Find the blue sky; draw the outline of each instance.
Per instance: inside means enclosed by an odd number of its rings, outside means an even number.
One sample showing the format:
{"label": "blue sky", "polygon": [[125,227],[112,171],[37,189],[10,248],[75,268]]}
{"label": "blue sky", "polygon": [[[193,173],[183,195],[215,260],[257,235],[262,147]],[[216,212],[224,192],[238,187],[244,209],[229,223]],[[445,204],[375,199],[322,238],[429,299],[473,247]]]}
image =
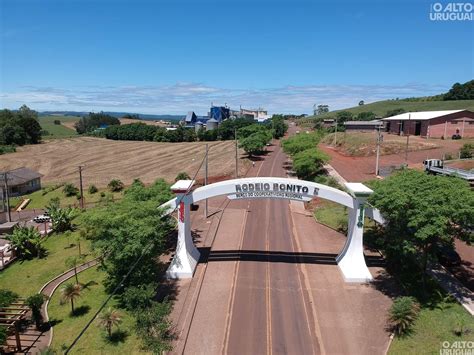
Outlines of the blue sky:
{"label": "blue sky", "polygon": [[388,98],[429,95],[446,91],[455,82],[464,82],[474,78],[474,21],[429,21],[431,2],[418,0],[404,1],[303,1],[253,0],[189,1],[35,0],[0,0],[0,107],[16,108],[25,103],[37,110],[107,110],[149,113],[184,113],[191,109],[203,115],[211,104],[227,104],[232,107],[263,107],[272,112],[310,113],[314,104],[329,104],[331,109],[353,106],[360,100],[368,102]]}

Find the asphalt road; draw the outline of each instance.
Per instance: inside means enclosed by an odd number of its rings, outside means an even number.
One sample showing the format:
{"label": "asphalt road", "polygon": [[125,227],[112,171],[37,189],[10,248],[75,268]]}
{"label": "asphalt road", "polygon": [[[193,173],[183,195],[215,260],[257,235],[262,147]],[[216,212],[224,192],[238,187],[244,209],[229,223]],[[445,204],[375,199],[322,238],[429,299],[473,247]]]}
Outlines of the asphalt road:
{"label": "asphalt road", "polygon": [[[298,257],[291,254],[295,252],[295,237],[292,231],[292,223],[289,211],[289,202],[285,200],[262,199],[248,201],[248,211],[242,243],[242,252],[252,255],[251,260],[241,261],[237,269],[237,275],[234,287],[235,293],[226,351],[231,354],[301,354],[320,353],[318,339],[312,328],[314,321],[302,283]],[[286,177],[283,167],[286,157],[279,146],[274,146],[271,153],[258,166],[257,176],[265,176]],[[278,258],[284,256],[286,262],[279,263]]]}

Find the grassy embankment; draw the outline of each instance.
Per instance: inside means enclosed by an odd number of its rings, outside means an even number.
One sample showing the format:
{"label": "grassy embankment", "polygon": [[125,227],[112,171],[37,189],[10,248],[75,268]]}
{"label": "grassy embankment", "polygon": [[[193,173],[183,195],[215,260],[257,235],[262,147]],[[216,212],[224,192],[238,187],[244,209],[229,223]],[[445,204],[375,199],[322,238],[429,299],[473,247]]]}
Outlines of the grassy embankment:
{"label": "grassy embankment", "polygon": [[[376,132],[344,132],[342,133],[337,133],[336,142],[337,149],[346,155],[353,156],[371,156],[376,154]],[[406,138],[395,135],[384,134],[384,139],[380,147],[380,151],[381,155],[398,154],[405,151],[406,147]],[[417,151],[437,148],[440,146],[436,142],[423,140],[413,136],[409,143],[409,151]],[[322,144],[333,145],[335,133],[329,133],[322,140]]]}
{"label": "grassy embankment", "polygon": [[393,100],[386,100],[367,104],[360,106],[356,106],[339,110],[332,111],[318,116],[310,116],[298,121],[301,122],[312,121],[315,117],[320,118],[327,118],[334,117],[339,111],[348,111],[355,115],[356,115],[362,112],[371,112],[375,113],[377,117],[385,117],[386,113],[389,111],[397,109],[403,109],[407,112],[424,111],[453,110],[464,109],[474,111],[474,100],[442,101],[415,101]]}
{"label": "grassy embankment", "polygon": [[[12,209],[19,205],[24,199],[29,199],[31,200],[24,210],[33,209],[44,209],[53,198],[59,198],[61,206],[65,207],[70,206],[79,206],[79,199],[75,196],[66,197],[62,191],[63,187],[62,186],[45,194],[44,191],[48,188],[47,186],[40,190],[20,197],[15,197],[10,199],[10,205]],[[84,195],[84,201],[86,205],[89,204],[97,203],[105,199],[109,199],[115,201],[122,198],[122,192],[115,192],[113,193],[105,189],[102,189],[92,195],[85,188]],[[105,197],[101,197],[101,192],[105,193]]]}
{"label": "grassy embankment", "polygon": [[[42,129],[48,133],[43,135],[43,139],[46,140],[52,139],[73,137],[77,136],[76,131],[72,128],[74,123],[78,121],[79,117],[69,116],[42,116],[38,119]],[[54,120],[58,120],[62,123],[60,125],[54,124]]]}

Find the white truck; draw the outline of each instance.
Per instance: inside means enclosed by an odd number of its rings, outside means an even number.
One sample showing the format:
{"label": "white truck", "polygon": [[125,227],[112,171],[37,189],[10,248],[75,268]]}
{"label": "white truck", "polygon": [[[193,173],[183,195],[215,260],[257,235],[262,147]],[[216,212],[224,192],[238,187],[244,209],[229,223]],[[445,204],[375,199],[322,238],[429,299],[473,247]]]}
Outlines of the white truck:
{"label": "white truck", "polygon": [[444,167],[443,161],[439,159],[428,159],[423,161],[424,168],[426,172],[434,174],[438,174],[450,176],[456,176],[466,180],[473,186],[474,184],[474,171],[471,169],[470,171],[456,168]]}

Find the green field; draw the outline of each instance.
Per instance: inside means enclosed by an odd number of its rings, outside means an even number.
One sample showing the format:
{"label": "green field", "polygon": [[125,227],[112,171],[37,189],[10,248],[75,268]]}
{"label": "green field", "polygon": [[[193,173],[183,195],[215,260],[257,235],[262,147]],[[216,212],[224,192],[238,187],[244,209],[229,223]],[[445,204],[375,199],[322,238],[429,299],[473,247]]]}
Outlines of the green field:
{"label": "green field", "polygon": [[[47,256],[43,258],[21,261],[17,261],[4,270],[0,272],[0,289],[8,289],[17,293],[22,297],[26,297],[38,292],[43,285],[50,280],[61,273],[69,269],[65,263],[66,259],[71,256],[78,255],[78,247],[77,243],[78,231],[70,234],[52,234],[45,239],[43,245],[47,250]],[[94,258],[90,252],[90,241],[86,240],[81,240],[81,253],[86,254],[85,261]]]}
{"label": "green field", "polygon": [[[423,307],[420,312],[419,317],[415,322],[412,331],[409,335],[402,337],[395,337],[387,354],[440,354],[440,350],[444,341],[452,343],[458,341],[474,341],[474,319],[460,304],[453,302],[444,302],[434,307]],[[465,335],[455,336],[454,329],[461,324],[467,330]]]}
{"label": "green field", "polygon": [[[79,201],[76,196],[66,197],[63,192],[63,188],[62,186],[57,189],[47,193],[43,194],[44,189],[20,197],[10,198],[10,204],[11,208],[14,208],[20,204],[23,199],[31,199],[30,203],[26,206],[25,210],[32,209],[44,209],[53,198],[59,198],[61,206],[65,207],[70,206],[79,206]],[[122,198],[122,192],[111,192],[106,189],[102,189],[98,192],[94,194],[89,194],[87,185],[84,189],[84,201],[86,205],[93,203],[97,203],[106,198],[110,198],[114,201],[118,200]],[[106,194],[105,198],[101,197],[101,192]]]}
{"label": "green field", "polygon": [[[63,349],[65,345],[70,345],[74,339],[107,297],[102,283],[107,274],[103,271],[99,271],[96,266],[78,274],[79,280],[82,284],[86,284],[91,281],[95,283],[87,289],[83,290],[81,295],[75,303],[75,308],[81,310],[80,315],[71,316],[70,312],[71,310],[70,303],[60,305],[60,295],[61,285],[56,291],[51,298],[48,309],[50,318],[54,325],[54,334],[51,347],[58,352]],[[140,341],[133,330],[134,324],[134,320],[132,316],[125,311],[116,307],[116,301],[112,299],[107,306],[118,309],[122,317],[122,323],[117,327],[113,327],[112,340],[107,339],[105,330],[99,328],[96,322],[92,323],[88,330],[83,335],[71,352],[77,354],[90,354],[94,353],[107,354],[128,354],[142,352]]]}
{"label": "green field", "polygon": [[[77,134],[75,130],[71,128],[64,125],[63,123],[73,123],[78,121],[79,117],[69,116],[40,116],[38,120],[43,130],[48,132],[48,134],[43,136],[43,139],[47,140],[48,139],[65,138],[77,136]],[[63,124],[59,125],[54,124],[54,120],[58,120]]]}
{"label": "green field", "polygon": [[341,110],[336,110],[317,116],[309,116],[301,120],[302,122],[316,118],[325,118],[334,117],[339,111],[348,111],[356,115],[362,112],[371,112],[375,113],[377,117],[385,117],[387,111],[403,108],[406,112],[421,111],[453,110],[460,109],[466,109],[474,112],[474,100],[443,101],[413,101],[415,102],[399,100],[386,100],[349,108]]}

